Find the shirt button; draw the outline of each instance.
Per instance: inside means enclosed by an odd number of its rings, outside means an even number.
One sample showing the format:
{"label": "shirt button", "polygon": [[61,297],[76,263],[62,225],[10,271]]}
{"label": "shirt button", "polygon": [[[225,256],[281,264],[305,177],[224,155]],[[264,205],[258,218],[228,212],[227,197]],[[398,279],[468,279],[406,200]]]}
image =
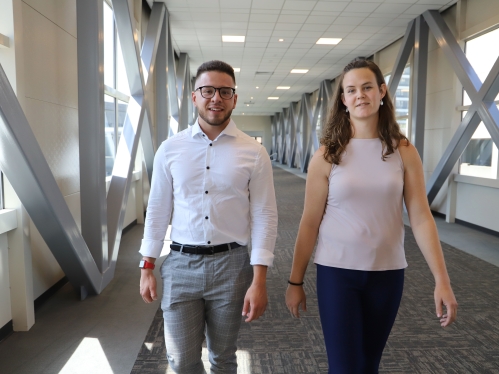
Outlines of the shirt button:
{"label": "shirt button", "polygon": [[210,169],[209,165],[208,167],[207,165],[206,169]]}
{"label": "shirt button", "polygon": [[208,194],[208,191],[205,191],[205,194]]}
{"label": "shirt button", "polygon": [[206,242],[209,244],[211,244],[211,241]]}
{"label": "shirt button", "polygon": [[208,219],[210,217],[206,216],[205,215],[205,219]]}
{"label": "shirt button", "polygon": [[202,134],[203,137],[205,137],[205,134]]}
{"label": "shirt button", "polygon": [[212,143],[208,144],[211,146],[212,146]]}

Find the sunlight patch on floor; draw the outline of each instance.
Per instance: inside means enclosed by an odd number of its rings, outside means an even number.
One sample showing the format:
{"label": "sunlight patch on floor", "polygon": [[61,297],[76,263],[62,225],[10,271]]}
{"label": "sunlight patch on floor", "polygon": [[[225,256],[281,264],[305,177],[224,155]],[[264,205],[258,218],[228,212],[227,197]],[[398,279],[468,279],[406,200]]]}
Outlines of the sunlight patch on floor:
{"label": "sunlight patch on floor", "polygon": [[[251,356],[249,352],[244,350],[236,351],[238,366],[237,374],[251,374]],[[210,363],[208,357],[208,352],[207,348],[203,347],[202,350],[202,359],[206,373],[210,373]],[[169,367],[165,374],[175,374]]]}
{"label": "sunlight patch on floor", "polygon": [[98,339],[85,337],[66,364],[58,374],[86,374],[90,373],[109,374],[114,374],[100,343]]}

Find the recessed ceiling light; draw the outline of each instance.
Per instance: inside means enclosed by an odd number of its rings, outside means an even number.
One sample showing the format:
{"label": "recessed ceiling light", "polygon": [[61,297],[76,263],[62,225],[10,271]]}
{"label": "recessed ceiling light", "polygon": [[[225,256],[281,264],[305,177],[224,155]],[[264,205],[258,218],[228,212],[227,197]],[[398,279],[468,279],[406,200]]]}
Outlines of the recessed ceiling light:
{"label": "recessed ceiling light", "polygon": [[291,73],[304,74],[308,72],[310,70],[306,69],[293,69],[292,68]]}
{"label": "recessed ceiling light", "polygon": [[258,85],[257,87],[256,85],[256,89],[259,89]]}
{"label": "recessed ceiling light", "polygon": [[316,44],[320,44],[335,45],[339,43],[342,39],[340,38],[320,38],[316,43]]}
{"label": "recessed ceiling light", "polygon": [[275,89],[284,90],[290,89],[290,86],[277,86],[277,88]]}
{"label": "recessed ceiling light", "polygon": [[240,72],[240,68],[233,68],[234,72]]}
{"label": "recessed ceiling light", "polygon": [[250,98],[253,99],[253,97]]}
{"label": "recessed ceiling light", "polygon": [[277,100],[280,98],[278,97],[268,97],[268,100]]}
{"label": "recessed ceiling light", "polygon": [[249,104],[247,104],[245,105],[249,107]]}
{"label": "recessed ceiling light", "polygon": [[245,42],[245,36],[236,36],[226,35],[222,35],[222,41],[225,42]]}
{"label": "recessed ceiling light", "polygon": [[237,89],[238,86],[236,84],[235,88]]}
{"label": "recessed ceiling light", "polygon": [[285,40],[281,38],[282,39],[277,40],[280,42],[283,42]]}

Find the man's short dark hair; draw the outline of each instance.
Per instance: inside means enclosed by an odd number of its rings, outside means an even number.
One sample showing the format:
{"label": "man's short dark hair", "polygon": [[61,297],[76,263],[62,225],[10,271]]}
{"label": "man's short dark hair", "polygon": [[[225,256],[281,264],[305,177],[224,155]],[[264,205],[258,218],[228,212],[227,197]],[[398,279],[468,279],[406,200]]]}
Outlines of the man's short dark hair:
{"label": "man's short dark hair", "polygon": [[199,80],[198,79],[203,73],[211,71],[215,71],[225,73],[229,75],[233,80],[235,85],[236,80],[235,79],[234,69],[228,64],[222,61],[217,60],[213,60],[204,63],[201,65],[199,67],[196,74],[195,81]]}

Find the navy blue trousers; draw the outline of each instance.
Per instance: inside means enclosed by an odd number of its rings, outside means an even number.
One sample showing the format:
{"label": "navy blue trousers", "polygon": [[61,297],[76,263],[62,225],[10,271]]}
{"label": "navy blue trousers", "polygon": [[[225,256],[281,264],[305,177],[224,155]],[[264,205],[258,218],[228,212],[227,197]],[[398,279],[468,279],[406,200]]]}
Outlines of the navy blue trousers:
{"label": "navy blue trousers", "polygon": [[404,269],[384,271],[364,271],[344,269],[317,265],[317,289],[319,309],[329,364],[329,374],[367,374],[378,373],[381,356],[395,319],[402,297],[404,278]]}

